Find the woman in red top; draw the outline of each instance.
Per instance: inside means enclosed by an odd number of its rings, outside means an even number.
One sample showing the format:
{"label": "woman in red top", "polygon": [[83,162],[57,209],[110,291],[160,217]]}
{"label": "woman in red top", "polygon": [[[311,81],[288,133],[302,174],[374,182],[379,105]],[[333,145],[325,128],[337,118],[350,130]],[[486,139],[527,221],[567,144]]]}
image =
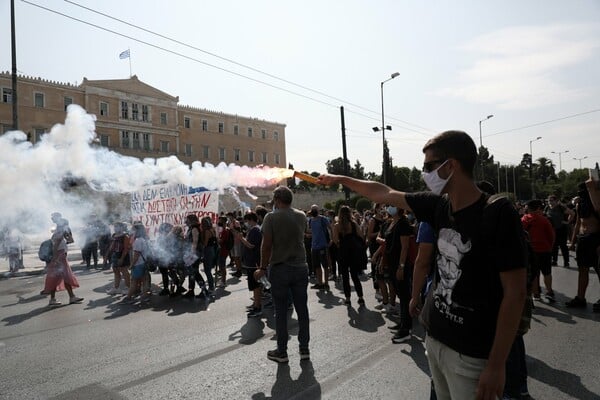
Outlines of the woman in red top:
{"label": "woman in red top", "polygon": [[543,275],[546,289],[546,298],[550,303],[555,301],[552,285],[551,265],[552,251],[555,238],[555,233],[551,223],[543,213],[543,204],[541,200],[532,200],[527,203],[527,213],[523,216],[521,220],[523,227],[528,233],[531,245],[535,255],[535,260],[534,265],[531,265],[533,295],[535,300],[541,300],[539,278],[540,270]]}

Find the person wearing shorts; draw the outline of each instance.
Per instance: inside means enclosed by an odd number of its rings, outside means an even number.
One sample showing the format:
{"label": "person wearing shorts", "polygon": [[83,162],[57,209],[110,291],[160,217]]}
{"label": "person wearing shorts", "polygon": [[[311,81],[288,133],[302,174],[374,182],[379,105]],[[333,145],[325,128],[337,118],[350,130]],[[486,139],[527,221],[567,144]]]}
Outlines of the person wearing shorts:
{"label": "person wearing shorts", "polygon": [[[590,179],[585,183],[580,184],[578,193],[580,200],[576,207],[576,224],[571,244],[572,248],[576,242],[576,259],[578,267],[578,283],[577,296],[565,304],[570,308],[587,308],[587,303],[585,297],[586,290],[589,283],[589,269],[594,268],[600,280],[600,268],[598,264],[598,251],[600,248],[600,203],[600,190],[598,190],[594,181]],[[600,299],[593,306],[593,312],[600,312]]]}
{"label": "person wearing shorts", "polygon": [[527,203],[527,213],[521,219],[524,230],[528,233],[531,246],[535,255],[535,262],[531,264],[532,284],[532,290],[535,301],[541,299],[539,279],[540,271],[543,276],[546,289],[545,298],[550,302],[555,302],[554,293],[552,287],[552,277],[551,273],[552,265],[552,251],[555,239],[555,232],[553,227],[549,220],[543,213],[543,204],[541,200],[534,199]]}

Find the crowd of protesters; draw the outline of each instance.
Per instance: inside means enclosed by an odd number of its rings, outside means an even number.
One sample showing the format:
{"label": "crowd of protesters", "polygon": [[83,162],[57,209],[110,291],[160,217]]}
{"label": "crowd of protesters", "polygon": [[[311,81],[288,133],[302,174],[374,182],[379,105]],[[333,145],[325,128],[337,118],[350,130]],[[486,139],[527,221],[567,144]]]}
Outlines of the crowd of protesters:
{"label": "crowd of protesters", "polygon": [[[305,332],[299,337],[301,359],[308,359],[308,318],[304,296],[310,278],[313,290],[332,291],[330,284],[344,294],[343,304],[352,306],[352,285],[359,308],[367,306],[362,285],[370,275],[375,292],[373,307],[397,322],[391,329],[394,344],[411,339],[414,318],[419,317],[428,334],[426,344],[433,377],[431,390],[444,398],[470,398],[474,390],[492,396],[502,392],[505,399],[528,398],[523,335],[528,331],[534,300],[556,302],[552,284],[552,267],[558,265],[560,251],[563,267],[570,267],[569,245],[575,251],[579,275],[577,295],[564,306],[572,308],[587,308],[585,296],[591,267],[600,275],[598,256],[600,249],[600,188],[592,179],[580,185],[578,196],[570,201],[559,201],[556,196],[524,203],[511,203],[507,198],[495,195],[493,186],[485,182],[474,183],[468,169],[472,160],[455,156],[450,149],[444,159],[440,156],[442,143],[466,140],[461,132],[448,132],[426,152],[424,178],[432,192],[409,194],[394,191],[381,184],[328,175],[319,178],[322,184],[342,183],[376,201],[371,209],[360,211],[342,205],[336,213],[314,204],[305,212],[289,208],[280,189],[278,201],[244,214],[229,213],[214,219],[188,214],[184,226],[160,225],[156,239],[149,240],[145,227],[140,222],[113,224],[113,232],[95,216],[90,217],[84,248],[84,261],[87,267],[98,266],[97,251],[114,273],[114,285],[107,291],[111,295],[125,294],[122,303],[148,302],[151,295],[151,272],[161,273],[161,296],[214,299],[214,291],[227,285],[227,261],[236,279],[246,275],[253,302],[247,308],[248,318],[260,318],[265,308],[274,302],[277,324],[282,325],[286,307],[302,313]],[[59,215],[52,239],[54,255],[49,263],[45,291],[51,295],[50,306],[59,304],[53,295],[64,286],[69,293],[71,303],[82,302],[72,293],[78,284],[67,263],[65,254],[70,231]],[[434,358],[450,350],[457,354],[456,364],[470,363],[481,375],[468,382],[447,369],[446,361]],[[267,357],[278,362],[287,362],[287,343],[278,341],[278,349],[270,352]],[[488,361],[501,361],[506,380],[491,375]],[[449,193],[461,202],[471,202],[456,212],[443,193]],[[277,257],[294,259],[279,263],[290,269],[283,277],[283,268],[269,264]],[[303,255],[288,251],[303,241]],[[293,241],[286,236],[285,223],[295,234]],[[298,220],[304,225],[299,240],[296,235]],[[600,312],[600,300],[592,306],[593,312]],[[276,244],[289,239],[290,248]],[[482,260],[491,267],[479,270]],[[443,179],[438,171],[443,169],[448,170]],[[449,189],[448,182],[454,175],[455,182]]]}

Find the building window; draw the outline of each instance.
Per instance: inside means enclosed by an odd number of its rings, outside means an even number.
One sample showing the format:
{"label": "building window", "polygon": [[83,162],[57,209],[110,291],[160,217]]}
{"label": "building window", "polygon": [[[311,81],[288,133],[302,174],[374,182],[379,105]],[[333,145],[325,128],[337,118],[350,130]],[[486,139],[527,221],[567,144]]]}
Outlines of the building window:
{"label": "building window", "polygon": [[254,151],[250,150],[249,152],[248,150],[248,161],[250,162],[254,162]]}
{"label": "building window", "polygon": [[263,129],[261,131],[261,137],[262,139],[266,139],[267,136],[266,131],[267,130]]}
{"label": "building window", "polygon": [[234,161],[240,161],[240,149],[234,149]]}
{"label": "building window", "polygon": [[144,150],[149,151],[151,147],[150,138],[150,134],[146,133],[143,133],[142,136],[142,146]]}
{"label": "building window", "polygon": [[138,104],[136,103],[132,103],[132,120],[138,121],[136,120],[140,119],[138,117]]}
{"label": "building window", "polygon": [[149,107],[146,105],[142,105],[142,121],[147,122],[149,122]]}
{"label": "building window", "polygon": [[205,145],[203,145],[202,148],[202,154],[204,159],[209,159],[210,157],[210,150],[209,146]]}
{"label": "building window", "polygon": [[220,161],[224,161],[225,159],[225,148],[221,147],[219,149],[219,159]]}
{"label": "building window", "polygon": [[2,88],[2,102],[5,103],[12,103],[12,89],[6,88]]}
{"label": "building window", "polygon": [[184,128],[188,128],[188,130],[191,126],[191,121],[190,117],[184,117]]}
{"label": "building window", "polygon": [[[0,133],[7,133],[8,131],[12,131],[13,129],[12,125],[2,124],[0,126]],[[28,135],[28,140],[30,140],[30,135]]]}
{"label": "building window", "polygon": [[279,139],[279,135],[277,131],[274,131],[273,134],[273,139],[276,141],[280,140]]}
{"label": "building window", "polygon": [[128,103],[124,101],[122,101],[121,104],[121,118],[126,119],[128,119]]}
{"label": "building window", "polygon": [[140,142],[139,133],[137,132],[133,132],[132,137],[132,148],[135,149],[140,149]]}
{"label": "building window", "polygon": [[268,163],[268,159],[267,154],[266,152],[262,152],[262,161],[260,162],[264,163]]}
{"label": "building window", "polygon": [[129,132],[127,131],[121,131],[121,147],[124,148],[129,148],[130,146],[130,141]]}
{"label": "building window", "polygon": [[160,121],[161,125],[167,125],[167,114],[168,113],[162,112],[160,114]]}
{"label": "building window", "polygon": [[108,116],[108,103],[104,102],[100,102],[100,115],[103,116]]}
{"label": "building window", "polygon": [[38,108],[44,108],[44,94],[42,93],[36,92],[34,95],[34,106]]}
{"label": "building window", "polygon": [[189,157],[193,156],[192,155],[192,144],[185,144],[185,155]]}
{"label": "building window", "polygon": [[65,96],[64,99],[64,110],[66,111],[68,106],[71,104],[73,104],[73,99],[70,97]]}
{"label": "building window", "polygon": [[280,164],[280,155],[276,153],[275,156],[275,164]]}
{"label": "building window", "polygon": [[35,141],[38,142],[41,140],[42,134],[43,136],[46,132],[47,131],[43,128],[35,128],[34,131],[35,137]]}
{"label": "building window", "polygon": [[224,133],[224,124],[223,122],[219,122],[218,125],[218,132],[220,133]]}
{"label": "building window", "polygon": [[253,131],[252,127],[248,127],[247,131],[248,137],[252,137],[253,135]]}
{"label": "building window", "polygon": [[239,127],[236,123],[233,128],[233,134],[235,135],[239,135]]}
{"label": "building window", "polygon": [[168,153],[169,151],[170,142],[166,141],[160,141],[160,146],[161,152]]}
{"label": "building window", "polygon": [[107,135],[102,135],[104,134],[98,136],[100,136],[100,145],[105,147],[109,147],[109,136]]}
{"label": "building window", "polygon": [[208,121],[204,119],[202,121],[202,131],[208,131]]}

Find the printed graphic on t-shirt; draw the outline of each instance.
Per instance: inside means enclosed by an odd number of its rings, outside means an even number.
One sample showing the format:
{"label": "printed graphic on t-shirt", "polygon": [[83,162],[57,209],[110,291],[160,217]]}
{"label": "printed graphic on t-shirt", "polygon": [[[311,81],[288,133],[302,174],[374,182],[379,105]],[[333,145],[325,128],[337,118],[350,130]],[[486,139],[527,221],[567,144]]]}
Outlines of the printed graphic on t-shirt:
{"label": "printed graphic on t-shirt", "polygon": [[436,300],[434,304],[446,317],[458,323],[462,324],[462,317],[455,316],[452,312],[452,308],[461,306],[459,304],[453,303],[452,296],[454,288],[461,276],[462,272],[459,268],[460,263],[465,254],[471,250],[471,241],[469,240],[465,243],[463,243],[460,233],[452,229],[443,228],[439,230],[437,264],[440,279],[434,293]]}

